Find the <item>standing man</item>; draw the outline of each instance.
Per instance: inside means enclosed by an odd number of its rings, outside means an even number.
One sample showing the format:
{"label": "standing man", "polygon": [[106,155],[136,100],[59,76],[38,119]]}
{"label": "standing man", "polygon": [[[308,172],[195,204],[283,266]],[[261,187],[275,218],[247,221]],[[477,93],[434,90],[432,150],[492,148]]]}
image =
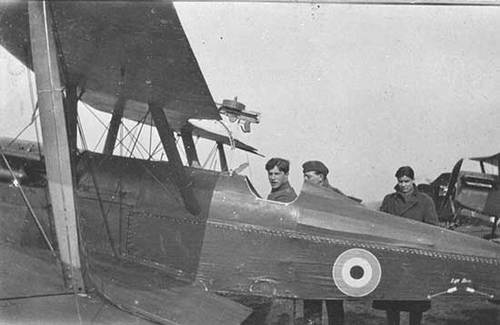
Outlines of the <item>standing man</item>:
{"label": "standing man", "polygon": [[[307,161],[302,165],[303,169],[304,181],[309,183],[327,188],[339,194],[344,195],[340,190],[330,185],[327,176],[329,172],[328,168],[320,161]],[[315,324],[322,324],[322,300],[312,299],[305,299],[303,307],[304,311],[304,319]],[[344,325],[344,315],[343,300],[325,300],[329,325]]]}
{"label": "standing man", "polygon": [[267,171],[269,180],[271,187],[271,192],[266,199],[270,200],[282,202],[291,202],[296,199],[297,195],[296,193],[289,183],[288,179],[289,167],[290,166],[289,161],[281,158],[272,158],[266,163],[265,167]]}
{"label": "standing man", "polygon": [[[438,223],[438,219],[433,200],[427,194],[419,192],[414,183],[414,170],[409,166],[403,166],[398,169],[395,175],[397,182],[395,188],[396,192],[389,194],[385,196],[381,206],[380,211],[434,225]],[[421,324],[423,312],[431,308],[430,301],[373,301],[373,308],[378,309],[386,310],[387,316],[387,325],[400,325],[400,311],[406,311],[410,313],[409,321],[410,325],[417,325]]]}
{"label": "standing man", "polygon": [[425,193],[419,192],[414,182],[414,170],[409,166],[403,166],[398,169],[395,175],[397,182],[395,188],[396,192],[389,194],[385,196],[381,206],[380,211],[434,225],[438,223],[437,213],[432,199]]}

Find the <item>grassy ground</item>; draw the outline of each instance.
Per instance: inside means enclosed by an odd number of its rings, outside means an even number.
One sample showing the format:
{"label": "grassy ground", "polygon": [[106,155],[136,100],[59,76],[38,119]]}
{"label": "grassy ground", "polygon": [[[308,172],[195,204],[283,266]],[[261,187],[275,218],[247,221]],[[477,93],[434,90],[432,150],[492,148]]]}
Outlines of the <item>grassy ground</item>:
{"label": "grassy ground", "polygon": [[[453,296],[441,297],[435,298],[432,302],[432,308],[428,311],[424,313],[423,324],[428,325],[496,325],[500,324],[500,306],[490,303],[480,296],[471,296],[459,297]],[[268,325],[304,325],[305,323],[302,317],[302,305],[299,300],[295,306],[295,317],[293,317],[293,302],[286,300],[275,300],[272,305],[269,314],[265,317],[266,304],[259,304],[246,301],[246,303],[252,305],[257,310],[244,323],[244,325],[259,325],[263,324]],[[385,311],[371,309],[371,301],[347,301],[344,303],[345,315],[345,324],[374,325],[385,325]],[[401,313],[401,324],[408,324],[408,313]],[[326,324],[326,318],[323,323]]]}

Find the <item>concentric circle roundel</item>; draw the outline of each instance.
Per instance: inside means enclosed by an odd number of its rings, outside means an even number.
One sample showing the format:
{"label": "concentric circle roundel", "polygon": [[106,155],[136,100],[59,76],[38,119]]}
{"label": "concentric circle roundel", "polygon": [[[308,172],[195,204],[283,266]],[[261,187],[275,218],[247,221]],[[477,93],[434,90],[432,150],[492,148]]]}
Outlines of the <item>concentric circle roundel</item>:
{"label": "concentric circle roundel", "polygon": [[381,267],[377,258],[370,252],[364,249],[354,248],[345,251],[337,257],[333,265],[332,274],[334,282],[341,292],[349,296],[356,297],[362,297],[367,295],[378,287],[381,277]]}

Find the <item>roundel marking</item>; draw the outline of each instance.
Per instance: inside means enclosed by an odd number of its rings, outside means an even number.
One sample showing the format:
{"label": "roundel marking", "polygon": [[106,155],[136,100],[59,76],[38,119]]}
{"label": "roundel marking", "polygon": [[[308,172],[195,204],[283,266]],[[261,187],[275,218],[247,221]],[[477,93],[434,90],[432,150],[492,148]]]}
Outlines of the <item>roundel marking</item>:
{"label": "roundel marking", "polygon": [[362,297],[367,295],[377,288],[380,282],[381,276],[381,267],[377,258],[370,252],[364,249],[354,248],[345,251],[337,257],[332,268],[332,276],[335,284],[341,292],[349,296],[356,297]]}

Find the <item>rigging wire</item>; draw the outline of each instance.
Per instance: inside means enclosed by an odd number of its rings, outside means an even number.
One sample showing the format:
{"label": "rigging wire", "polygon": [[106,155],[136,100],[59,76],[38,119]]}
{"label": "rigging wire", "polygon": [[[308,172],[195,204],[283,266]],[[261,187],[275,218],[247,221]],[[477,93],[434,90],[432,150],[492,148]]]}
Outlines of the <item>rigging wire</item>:
{"label": "rigging wire", "polygon": [[[119,145],[123,148],[127,149],[128,153],[132,156],[133,152],[133,150],[128,150],[126,145],[124,143],[125,139],[129,138],[130,137],[132,138],[131,142],[135,141],[135,137],[133,133],[135,130],[139,125],[143,125],[145,118],[144,118],[139,121],[131,128],[129,129],[122,121],[121,126],[128,132],[124,135],[124,137],[122,133],[120,138],[115,145],[114,149],[116,149]],[[83,102],[84,106],[94,117],[105,129],[105,130],[109,130],[109,127],[102,120],[93,110],[90,106]],[[138,144],[143,150],[147,151],[143,145],[141,144],[143,143],[138,142]],[[123,153],[120,154],[123,155]]]}
{"label": "rigging wire", "polygon": [[[115,145],[114,149],[115,148],[120,145],[124,147],[126,147],[124,143],[126,138],[130,137],[134,139],[130,141],[136,140],[135,139],[134,134],[131,132],[134,132],[135,128],[140,125],[143,122],[139,121],[130,129],[122,122],[121,126],[127,131],[127,133],[124,137],[122,133],[121,139]],[[139,140],[138,144],[144,151],[148,151],[147,150],[141,142]]]}
{"label": "rigging wire", "polygon": [[211,165],[211,168],[210,169],[215,171],[216,169],[217,162],[216,155],[214,154]]}
{"label": "rigging wire", "polygon": [[88,150],[88,146],[86,140],[82,126],[79,114],[77,117],[77,125],[80,137],[82,144],[84,150]]}
{"label": "rigging wire", "polygon": [[130,129],[123,123],[121,125],[127,132],[124,136],[122,132],[121,139],[120,138],[117,144],[116,142],[114,149],[116,149],[116,147],[121,146],[126,148],[124,141],[125,143],[125,141],[129,136],[132,137],[132,133],[139,124],[137,124]]}
{"label": "rigging wire", "polygon": [[148,160],[150,160],[154,157],[153,156],[157,154],[161,149],[160,145],[161,147],[162,144],[160,140],[158,143],[153,150],[153,151],[148,158]]}
{"label": "rigging wire", "polygon": [[148,160],[150,160],[152,156],[151,152],[152,146],[152,132],[153,128],[151,124],[149,126],[150,133],[149,131],[149,143]]}
{"label": "rigging wire", "polygon": [[[139,129],[136,137],[132,148],[132,152],[134,151],[137,144],[140,136],[142,132],[145,122],[150,112],[149,110],[148,110],[145,115],[141,121],[141,125]],[[141,156],[143,159],[144,157],[140,151],[138,150],[137,150]],[[147,151],[145,148],[143,149],[146,151]]]}
{"label": "rigging wire", "polygon": [[94,147],[93,151],[97,151],[97,149],[101,142],[107,132],[107,130],[104,130],[101,134],[100,139],[99,137],[98,141]]}
{"label": "rigging wire", "polygon": [[231,149],[232,150],[234,150],[236,146],[235,147],[235,142],[231,131],[227,125],[221,120],[215,120],[222,125],[228,134],[228,138],[230,143]]}
{"label": "rigging wire", "polygon": [[[10,147],[13,143],[17,141],[20,136],[32,125],[34,124],[39,115],[37,113],[38,109],[38,105],[34,108],[36,109],[32,114],[32,116],[30,122],[22,129],[18,133],[7,145],[7,147]],[[40,153],[40,150],[39,151]]]}
{"label": "rigging wire", "polygon": [[230,174],[232,174],[232,167],[234,159],[234,155],[236,147],[234,138],[232,133],[228,126],[221,120],[217,120],[224,128],[228,134],[228,138],[230,143],[230,151],[229,155],[228,164]]}
{"label": "rigging wire", "polygon": [[[96,190],[97,201],[99,205],[99,209],[100,209],[104,224],[106,233],[114,256],[117,257],[119,256],[112,236],[109,224],[108,218],[109,208],[107,213],[106,211],[105,211],[103,202],[99,188],[97,183],[96,176],[94,170],[91,165],[90,161],[87,160],[87,166],[88,170],[90,173],[94,186],[95,192]],[[116,192],[118,189],[117,187]]]}
{"label": "rigging wire", "polygon": [[214,155],[215,155],[217,148],[217,144],[215,144],[211,150],[208,156],[202,166],[203,169],[205,169],[207,165],[211,160]]}
{"label": "rigging wire", "polygon": [[127,155],[128,153],[131,158],[133,154],[133,153],[127,146],[123,145],[120,146],[121,150],[121,156],[125,156],[123,154],[123,150],[124,148],[127,152]]}
{"label": "rigging wire", "polygon": [[[35,100],[33,82],[31,77],[29,68],[26,65],[25,69],[28,81],[30,96],[30,100],[32,107],[33,113],[32,118],[36,111],[38,111],[38,102],[39,101]],[[42,151],[40,142],[39,129],[39,116],[36,116],[35,121],[35,132],[37,143],[38,151],[40,159],[42,158]]]}
{"label": "rigging wire", "polygon": [[[120,122],[119,132],[120,134],[120,142],[123,138],[123,134],[124,126],[122,122]],[[121,143],[119,150],[120,156],[123,156],[123,146]]]}
{"label": "rigging wire", "polygon": [[84,102],[81,103],[83,103],[85,108],[94,116],[99,123],[107,129],[108,129],[108,126],[102,121],[100,117],[95,114],[91,108]]}
{"label": "rigging wire", "polygon": [[12,184],[18,189],[28,209],[36,224],[52,254],[56,257],[55,251],[47,235],[33,209],[23,189],[20,184],[20,183],[10,165],[2,149],[0,147],[0,153],[4,162],[10,173],[13,180]]}

